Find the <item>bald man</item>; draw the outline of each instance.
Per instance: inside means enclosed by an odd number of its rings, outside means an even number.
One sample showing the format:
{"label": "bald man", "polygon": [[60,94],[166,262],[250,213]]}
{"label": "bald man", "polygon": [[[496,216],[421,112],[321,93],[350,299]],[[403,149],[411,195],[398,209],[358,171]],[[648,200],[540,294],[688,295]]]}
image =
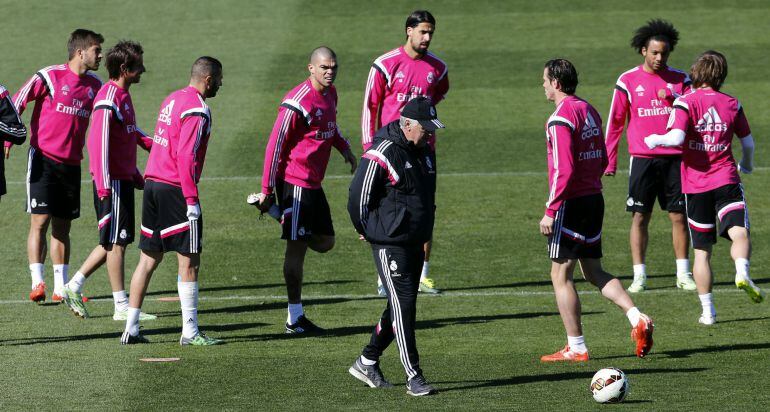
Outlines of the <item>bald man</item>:
{"label": "bald man", "polygon": [[349,143],[341,134],[336,122],[337,93],[333,85],[338,70],[336,54],[327,47],[318,47],[311,53],[308,66],[309,77],[286,94],[279,107],[277,117],[266,147],[261,192],[256,195],[258,209],[264,213],[277,201],[281,211],[282,239],[287,241],[283,272],[288,294],[288,314],[285,327],[287,334],[319,334],[324,331],[305,316],[301,300],[305,255],[308,248],[319,253],[325,253],[333,248],[335,240],[330,208],[321,185],[329,160],[332,146],[341,153],[345,161],[351,165],[351,174],[356,168],[356,157],[352,154]]}
{"label": "bald man", "polygon": [[222,84],[222,65],[216,58],[205,56],[197,59],[192,67],[189,86],[171,93],[162,103],[153,137],[153,143],[146,167],[139,249],[140,259],[131,281],[126,327],[121,339],[121,344],[148,343],[147,339],[139,334],[139,320],[140,310],[151,276],[162,260],[165,252],[176,252],[178,264],[178,287],[183,323],[180,345],[207,346],[222,343],[219,339],[212,338],[199,331],[197,319],[198,283],[203,223],[198,188],[211,130],[211,112],[204,100],[214,97]]}

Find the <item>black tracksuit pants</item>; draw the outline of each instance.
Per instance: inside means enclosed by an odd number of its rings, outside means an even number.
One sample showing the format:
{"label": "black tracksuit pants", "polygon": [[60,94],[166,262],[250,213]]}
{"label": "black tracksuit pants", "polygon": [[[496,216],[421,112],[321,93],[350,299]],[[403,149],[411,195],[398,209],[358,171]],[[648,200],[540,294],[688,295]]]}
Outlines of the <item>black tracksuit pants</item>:
{"label": "black tracksuit pants", "polygon": [[369,343],[362,352],[363,356],[371,360],[378,361],[383,352],[395,338],[399,349],[400,359],[409,379],[421,373],[415,335],[416,313],[416,301],[424,256],[423,245],[417,244],[412,246],[372,245],[373,254],[378,273],[387,294],[387,306],[373,332]]}

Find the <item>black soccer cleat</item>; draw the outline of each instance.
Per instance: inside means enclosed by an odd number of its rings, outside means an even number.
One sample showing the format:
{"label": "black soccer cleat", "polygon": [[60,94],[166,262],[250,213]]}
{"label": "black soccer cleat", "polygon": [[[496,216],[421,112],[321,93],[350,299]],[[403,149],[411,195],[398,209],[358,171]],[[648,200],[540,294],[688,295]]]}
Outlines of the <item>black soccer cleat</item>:
{"label": "black soccer cleat", "polygon": [[303,315],[298,318],[297,322],[291,325],[286,322],[286,334],[298,334],[313,335],[317,335],[325,333],[324,329],[319,327],[312,322]]}
{"label": "black soccer cleat", "polygon": [[128,331],[124,331],[121,337],[120,341],[122,345],[141,344],[145,344],[150,342],[144,336],[140,335],[131,335]]}
{"label": "black soccer cleat", "polygon": [[407,381],[407,394],[414,396],[423,396],[430,395],[438,393],[438,390],[429,384],[427,382],[423,375],[419,374],[412,378]]}
{"label": "black soccer cleat", "polygon": [[372,388],[391,388],[394,386],[386,380],[379,366],[379,362],[369,366],[365,365],[361,362],[360,357],[358,357],[352,366],[348,370],[350,374],[367,385]]}

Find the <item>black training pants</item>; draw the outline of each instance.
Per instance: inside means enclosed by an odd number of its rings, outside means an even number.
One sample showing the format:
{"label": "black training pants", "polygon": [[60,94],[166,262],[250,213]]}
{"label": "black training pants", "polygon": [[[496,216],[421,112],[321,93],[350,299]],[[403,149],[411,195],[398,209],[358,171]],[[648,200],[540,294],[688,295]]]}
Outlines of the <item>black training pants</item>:
{"label": "black training pants", "polygon": [[416,311],[416,301],[424,256],[423,245],[419,244],[410,247],[376,245],[372,245],[373,254],[378,273],[387,293],[387,306],[373,332],[369,343],[364,349],[362,355],[368,359],[377,361],[384,351],[395,338],[399,349],[400,359],[409,379],[421,373],[415,335]]}

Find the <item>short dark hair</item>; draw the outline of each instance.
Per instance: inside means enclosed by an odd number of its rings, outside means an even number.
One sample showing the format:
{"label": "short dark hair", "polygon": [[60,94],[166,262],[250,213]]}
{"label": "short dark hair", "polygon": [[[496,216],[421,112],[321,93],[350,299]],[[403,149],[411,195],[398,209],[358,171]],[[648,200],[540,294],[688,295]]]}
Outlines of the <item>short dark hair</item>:
{"label": "short dark hair", "polygon": [[646,48],[651,40],[662,41],[667,43],[669,47],[669,51],[673,51],[679,39],[679,33],[674,27],[672,23],[662,19],[654,19],[647,22],[647,24],[637,29],[631,40],[631,46],[636,49],[638,53],[641,53],[643,48]]}
{"label": "short dark hair", "polygon": [[85,50],[94,45],[98,45],[104,43],[104,38],[101,34],[85,29],[77,29],[70,34],[67,46],[68,46],[68,58],[72,59],[78,49]]}
{"label": "short dark hair", "polygon": [[105,65],[107,69],[110,79],[116,79],[120,78],[121,70],[121,66],[125,65],[126,69],[133,71],[137,69],[137,64],[143,54],[143,47],[137,42],[126,40],[121,40],[107,52]]}
{"label": "short dark hair", "polygon": [[720,89],[726,78],[728,73],[728,65],[724,55],[714,50],[708,50],[699,56],[691,68],[692,87],[697,88],[706,85],[717,91]]}
{"label": "short dark hair", "polygon": [[416,10],[410,14],[407,18],[405,25],[405,29],[417,27],[421,23],[426,22],[431,24],[435,26],[436,22],[434,17],[429,11],[425,10]]}
{"label": "short dark hair", "polygon": [[191,77],[197,79],[202,79],[208,76],[213,76],[222,72],[222,63],[217,59],[213,57],[207,56],[202,56],[197,59],[192,66],[191,71]]}
{"label": "short dark hair", "polygon": [[547,69],[547,77],[551,80],[557,80],[560,86],[562,92],[568,95],[572,95],[575,93],[578,83],[578,74],[573,64],[569,61],[565,59],[555,59],[547,61],[544,67]]}

